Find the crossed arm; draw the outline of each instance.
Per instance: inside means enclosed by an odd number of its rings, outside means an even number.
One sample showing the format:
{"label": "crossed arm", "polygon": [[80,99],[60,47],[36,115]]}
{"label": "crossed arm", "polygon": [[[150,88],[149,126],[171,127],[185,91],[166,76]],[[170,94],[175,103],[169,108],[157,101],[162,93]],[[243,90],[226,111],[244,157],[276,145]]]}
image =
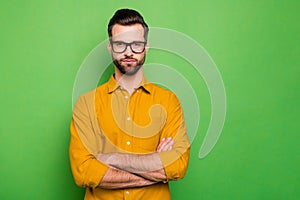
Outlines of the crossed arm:
{"label": "crossed arm", "polygon": [[145,186],[150,185],[166,180],[166,175],[161,161],[159,156],[159,152],[172,150],[174,142],[170,137],[166,139],[164,137],[159,144],[157,148],[157,152],[149,154],[124,154],[120,153],[100,154],[97,155],[97,159],[102,162],[106,163],[109,167],[101,181],[99,185],[100,187],[108,189],[112,189]]}
{"label": "crossed arm", "polygon": [[184,177],[188,165],[190,144],[186,132],[182,112],[179,101],[175,97],[169,98],[172,102],[168,101],[170,114],[162,131],[160,136],[171,137],[173,139],[162,139],[157,147],[156,152],[149,154],[123,154],[119,153],[101,154],[95,155],[95,152],[99,152],[96,141],[102,140],[98,133],[102,131],[98,129],[99,123],[95,113],[94,98],[91,92],[91,97],[87,95],[79,99],[74,109],[70,129],[71,134],[69,151],[71,167],[74,179],[76,184],[82,187],[115,189],[122,188],[145,186],[168,180],[177,180]]}

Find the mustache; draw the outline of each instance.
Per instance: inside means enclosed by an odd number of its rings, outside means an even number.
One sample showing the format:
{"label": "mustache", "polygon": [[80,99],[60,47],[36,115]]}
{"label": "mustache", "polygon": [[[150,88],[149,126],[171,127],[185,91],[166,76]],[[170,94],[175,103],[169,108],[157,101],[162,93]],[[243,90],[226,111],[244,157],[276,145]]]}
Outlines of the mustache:
{"label": "mustache", "polygon": [[125,57],[120,59],[120,61],[122,61],[126,59],[131,59],[137,61],[139,60],[135,58],[134,58],[131,56],[125,56]]}

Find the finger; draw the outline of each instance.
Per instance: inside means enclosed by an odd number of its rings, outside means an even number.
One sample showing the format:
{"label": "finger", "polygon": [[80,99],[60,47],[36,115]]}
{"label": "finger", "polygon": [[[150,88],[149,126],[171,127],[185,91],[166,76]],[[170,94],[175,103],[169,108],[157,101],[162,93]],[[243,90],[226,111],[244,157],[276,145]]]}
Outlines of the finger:
{"label": "finger", "polygon": [[159,145],[159,148],[156,149],[160,152],[161,152],[167,144],[169,142],[170,138],[164,139],[166,138],[163,138]]}
{"label": "finger", "polygon": [[172,148],[172,147],[174,143],[175,142],[171,139],[173,138],[168,138],[163,144],[162,142],[161,148],[160,146],[159,152],[164,151],[168,151],[168,149]]}
{"label": "finger", "polygon": [[161,152],[164,146],[165,146],[166,140],[164,139],[165,140],[161,141],[157,149],[158,152]]}
{"label": "finger", "polygon": [[173,149],[174,140],[173,142],[173,140],[171,141],[164,147],[164,151],[169,151]]}
{"label": "finger", "polygon": [[165,138],[162,138],[162,139],[159,144],[157,148],[157,151],[160,152],[161,147],[165,140]]}

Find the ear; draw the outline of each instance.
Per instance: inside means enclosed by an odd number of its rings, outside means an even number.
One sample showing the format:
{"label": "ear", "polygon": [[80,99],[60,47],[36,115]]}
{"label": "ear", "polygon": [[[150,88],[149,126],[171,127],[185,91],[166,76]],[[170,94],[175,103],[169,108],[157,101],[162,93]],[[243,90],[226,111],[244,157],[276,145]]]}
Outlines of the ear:
{"label": "ear", "polygon": [[145,52],[147,53],[149,49],[149,42],[147,41],[145,48]]}
{"label": "ear", "polygon": [[108,41],[107,48],[110,54],[111,53],[112,55],[112,48],[110,42],[109,43]]}

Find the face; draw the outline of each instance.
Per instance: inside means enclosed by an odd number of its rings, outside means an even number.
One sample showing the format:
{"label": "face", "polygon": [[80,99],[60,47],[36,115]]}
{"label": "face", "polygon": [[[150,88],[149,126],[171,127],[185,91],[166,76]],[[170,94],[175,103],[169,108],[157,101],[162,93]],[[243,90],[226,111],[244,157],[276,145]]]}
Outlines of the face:
{"label": "face", "polygon": [[[132,50],[130,46],[126,46],[126,50],[125,51],[121,53],[117,53],[113,51],[113,47],[109,42],[108,48],[110,51],[112,55],[113,61],[117,69],[115,70],[117,70],[123,74],[130,75],[134,75],[142,66],[144,64],[145,58],[146,53],[148,49],[148,46],[146,46],[144,51],[140,53],[134,52]],[[123,26],[117,24],[113,26],[112,31],[112,36],[111,40],[114,42],[123,42],[127,43],[138,42],[146,42],[144,36],[144,30],[141,24],[136,24],[128,26]],[[138,48],[138,44],[134,44],[133,43],[132,48]]]}

